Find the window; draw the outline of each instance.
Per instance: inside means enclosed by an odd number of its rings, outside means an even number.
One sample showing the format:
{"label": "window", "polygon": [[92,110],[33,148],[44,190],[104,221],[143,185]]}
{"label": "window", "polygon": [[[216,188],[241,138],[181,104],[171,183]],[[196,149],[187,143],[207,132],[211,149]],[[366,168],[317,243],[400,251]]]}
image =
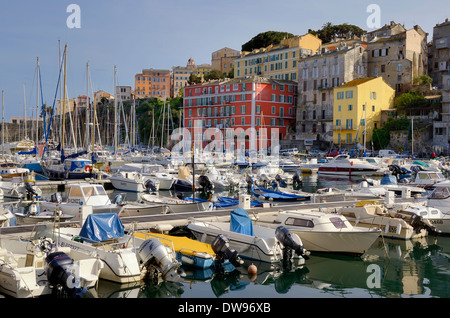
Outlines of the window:
{"label": "window", "polygon": [[338,229],[344,228],[348,228],[347,227],[345,223],[341,218],[337,217],[332,217],[329,219],[332,224]]}
{"label": "window", "polygon": [[276,107],[274,106],[272,106],[272,114],[275,114],[276,112]]}
{"label": "window", "polygon": [[348,105],[348,110],[351,111],[352,109],[352,105]]}
{"label": "window", "polygon": [[242,117],[241,120],[241,125],[243,125],[244,127],[245,123],[245,117]]}
{"label": "window", "polygon": [[259,114],[260,114],[261,110],[261,106],[260,105],[256,105],[256,113]]}
{"label": "window", "polygon": [[286,225],[290,225],[302,227],[306,227],[310,228],[314,227],[314,223],[311,220],[298,218],[296,218],[290,217],[286,219],[285,224]]}
{"label": "window", "polygon": [[402,71],[402,64],[398,64],[397,67],[397,71],[400,71],[398,72]]}

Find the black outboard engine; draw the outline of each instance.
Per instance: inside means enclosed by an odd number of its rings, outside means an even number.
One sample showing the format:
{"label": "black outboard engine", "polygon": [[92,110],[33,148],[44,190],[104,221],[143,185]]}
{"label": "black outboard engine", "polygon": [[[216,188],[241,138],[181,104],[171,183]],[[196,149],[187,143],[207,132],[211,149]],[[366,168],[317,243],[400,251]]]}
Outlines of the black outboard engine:
{"label": "black outboard engine", "polygon": [[207,176],[203,175],[199,176],[199,183],[203,190],[211,190],[213,189],[213,185],[212,183]]}
{"label": "black outboard engine", "polygon": [[408,222],[413,228],[418,235],[422,229],[423,229],[429,232],[430,233],[438,233],[439,231],[433,226],[429,225],[423,220],[422,216],[417,215],[413,214],[415,215],[412,215],[410,221]]}
{"label": "black outboard engine", "polygon": [[285,187],[287,186],[287,182],[283,179],[282,179],[280,175],[277,174],[275,178],[275,179],[281,187]]}
{"label": "black outboard engine", "polygon": [[251,176],[247,175],[246,180],[247,186],[250,187],[254,184],[254,182]]}
{"label": "black outboard engine", "polygon": [[49,254],[45,259],[45,267],[47,278],[49,283],[53,288],[53,292],[61,296],[72,297],[78,296],[86,292],[86,288],[80,288],[80,278],[76,276],[76,274],[74,271],[74,263],[72,259],[66,254],[62,252],[55,252]]}
{"label": "black outboard engine", "polygon": [[32,186],[29,182],[25,182],[24,187],[25,185],[25,189],[27,193],[26,196],[28,200],[33,199],[31,198],[35,195],[38,195],[38,193],[34,190]]}
{"label": "black outboard engine", "polygon": [[297,174],[299,173],[295,173],[293,177],[293,185],[296,186],[300,186],[302,185],[302,181],[299,175]]}
{"label": "black outboard engine", "polygon": [[288,229],[283,226],[278,226],[275,231],[276,238],[282,243],[283,247],[283,258],[285,261],[289,260],[292,256],[292,251],[294,251],[298,256],[302,256],[305,260],[309,259],[309,252],[304,249],[303,246],[296,242],[292,234]]}
{"label": "black outboard engine", "polygon": [[243,262],[241,258],[239,257],[238,252],[230,248],[229,244],[229,240],[226,237],[221,234],[219,234],[214,240],[211,245],[213,250],[216,254],[217,258],[221,264],[225,262],[227,258],[235,267],[239,266],[244,263]]}
{"label": "black outboard engine", "polygon": [[154,192],[157,191],[156,187],[154,183],[151,179],[147,179],[144,184],[145,188],[150,191]]}

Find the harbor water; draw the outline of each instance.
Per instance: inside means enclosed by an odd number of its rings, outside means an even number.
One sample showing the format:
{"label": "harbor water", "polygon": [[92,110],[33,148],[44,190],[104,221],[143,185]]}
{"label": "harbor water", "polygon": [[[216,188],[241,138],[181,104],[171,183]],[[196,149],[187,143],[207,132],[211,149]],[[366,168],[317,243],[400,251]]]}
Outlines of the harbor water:
{"label": "harbor water", "polygon": [[[231,271],[198,270],[182,267],[184,274],[181,281],[176,283],[161,281],[157,282],[145,281],[122,285],[100,279],[97,289],[93,289],[81,297],[90,298],[164,298],[181,299],[204,298],[225,300],[229,298],[246,300],[251,299],[318,298],[450,298],[449,284],[450,280],[450,237],[438,236],[429,236],[421,239],[407,241],[379,238],[362,257],[312,253],[302,268],[271,267],[261,263],[253,263],[257,268],[257,275],[249,275],[247,263]],[[354,186],[361,181],[344,178],[328,178],[313,174],[303,176],[302,191],[313,192],[318,188],[331,187],[345,189]],[[127,193],[127,201],[134,201],[135,193]],[[110,191],[111,198],[121,192]]]}

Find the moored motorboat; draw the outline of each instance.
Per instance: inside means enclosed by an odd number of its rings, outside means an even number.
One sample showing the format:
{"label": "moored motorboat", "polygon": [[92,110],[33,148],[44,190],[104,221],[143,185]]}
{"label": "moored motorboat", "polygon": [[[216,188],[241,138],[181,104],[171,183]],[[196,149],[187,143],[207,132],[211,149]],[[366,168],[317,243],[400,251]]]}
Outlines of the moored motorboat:
{"label": "moored motorboat", "polygon": [[353,159],[348,155],[340,154],[327,162],[320,165],[317,172],[321,175],[334,175],[355,176],[370,175],[374,173],[380,169],[376,166],[363,161],[359,159]]}
{"label": "moored motorboat", "polygon": [[[309,252],[303,248],[303,244],[298,235],[276,235],[284,233],[285,228],[281,227],[275,230],[257,225],[253,225],[251,220],[246,211],[241,208],[231,210],[229,222],[223,222],[219,221],[209,222],[192,219],[186,227],[192,232],[196,239],[202,242],[212,243],[217,236],[221,234],[228,238],[231,247],[238,252],[241,258],[249,260],[255,260],[272,264],[278,264],[284,261],[290,261],[299,266],[304,264]],[[295,257],[292,252],[287,260],[284,256],[289,255],[284,248],[292,250],[295,245]],[[291,239],[283,242],[283,237]]]}
{"label": "moored motorboat", "polygon": [[368,250],[380,235],[381,231],[377,229],[369,229],[361,227],[352,226],[344,216],[333,213],[327,213],[318,211],[297,210],[293,211],[284,211],[270,215],[258,215],[254,218],[256,224],[273,228],[281,225],[301,237],[304,246],[308,251],[355,255],[362,255]]}

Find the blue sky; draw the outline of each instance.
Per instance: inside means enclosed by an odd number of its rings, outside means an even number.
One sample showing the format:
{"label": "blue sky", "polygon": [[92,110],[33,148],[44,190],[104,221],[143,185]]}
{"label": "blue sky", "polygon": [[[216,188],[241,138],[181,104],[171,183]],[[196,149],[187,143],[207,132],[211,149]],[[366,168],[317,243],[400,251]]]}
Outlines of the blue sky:
{"label": "blue sky", "polygon": [[[23,116],[24,99],[23,92],[24,84],[28,117],[36,107],[36,86],[35,73],[37,56],[40,60],[44,101],[51,107],[55,93],[58,73],[59,42],[62,50],[68,44],[67,75],[67,90],[70,98],[86,93],[86,63],[89,63],[93,91],[104,90],[112,93],[114,82],[114,65],[117,65],[117,84],[134,86],[134,75],[144,68],[159,68],[170,69],[174,66],[184,65],[191,56],[197,64],[211,63],[211,52],[224,47],[240,50],[241,45],[259,33],[271,30],[288,32],[300,35],[304,34],[310,29],[319,29],[325,22],[354,24],[370,32],[365,20],[371,14],[366,11],[368,4],[374,3],[380,6],[381,26],[393,20],[410,28],[417,24],[429,33],[428,40],[432,37],[433,26],[449,17],[450,2],[446,0],[427,0],[425,6],[423,1],[331,0],[312,1],[292,0],[231,0],[223,1],[201,0],[135,0],[129,1],[107,0],[43,0],[39,1],[19,0],[2,3],[0,14],[0,89],[5,92],[5,121],[14,116]],[[65,11],[72,2],[80,7],[81,28],[68,28],[66,22],[71,13]]]}

